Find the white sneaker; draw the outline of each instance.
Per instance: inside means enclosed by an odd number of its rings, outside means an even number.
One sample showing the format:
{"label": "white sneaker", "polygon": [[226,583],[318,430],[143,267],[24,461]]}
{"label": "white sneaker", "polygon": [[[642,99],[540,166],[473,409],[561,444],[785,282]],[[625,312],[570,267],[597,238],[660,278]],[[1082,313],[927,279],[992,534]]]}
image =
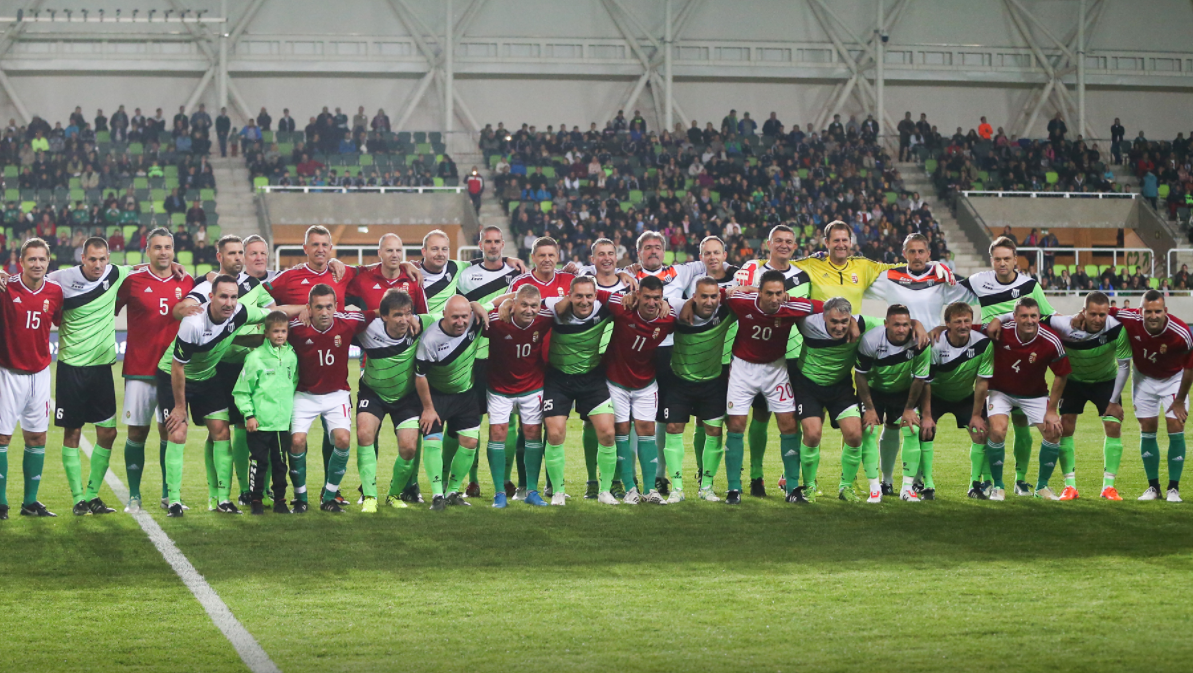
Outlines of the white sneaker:
{"label": "white sneaker", "polygon": [[136,513],[142,511],[142,503],[140,498],[130,498],[128,505],[124,508],[124,512],[129,513]]}
{"label": "white sneaker", "polygon": [[992,501],[1005,501],[1006,497],[1006,493],[1005,488],[995,487],[991,489],[990,494],[988,499]]}
{"label": "white sneaker", "polygon": [[698,498],[708,502],[719,502],[720,498],[715,493],[711,487],[701,487],[698,491]]}
{"label": "white sneaker", "polygon": [[528,491],[524,488],[517,488],[515,494],[512,499],[513,501],[525,500]]}
{"label": "white sneaker", "polygon": [[1060,499],[1058,495],[1049,487],[1047,486],[1041,489],[1037,489],[1035,496],[1038,498],[1055,501]]}
{"label": "white sneaker", "polygon": [[1158,500],[1162,498],[1160,490],[1153,486],[1149,486],[1147,490],[1137,499],[1140,501],[1149,501]]}
{"label": "white sneaker", "polygon": [[900,500],[908,502],[920,502],[921,500],[917,493],[909,487],[902,487],[900,494]]}
{"label": "white sneaker", "polygon": [[685,501],[685,496],[683,491],[678,489],[673,489],[670,493],[664,504],[676,504]]}
{"label": "white sneaker", "polygon": [[556,492],[551,497],[550,505],[555,506],[564,506],[566,503],[566,497],[564,493]]}
{"label": "white sneaker", "polygon": [[627,491],[623,499],[624,504],[638,505],[642,498],[637,488],[633,487]]}
{"label": "white sneaker", "polygon": [[1026,488],[1022,487],[1017,481],[1014,487],[1014,494],[1017,496],[1029,496],[1033,495],[1030,487]]}
{"label": "white sneaker", "polygon": [[598,493],[597,500],[598,503],[608,505],[617,505],[621,503],[612,495],[610,491],[603,491]]}
{"label": "white sneaker", "polygon": [[667,502],[656,489],[651,489],[643,498],[644,501],[651,504],[665,505]]}
{"label": "white sneaker", "polygon": [[1174,488],[1170,488],[1167,492],[1167,496],[1166,498],[1167,502],[1179,503],[1183,502],[1179,494],[1178,489]]}
{"label": "white sneaker", "polygon": [[866,502],[871,504],[876,503],[880,503],[882,500],[882,492],[880,487],[878,490],[869,490],[869,496]]}

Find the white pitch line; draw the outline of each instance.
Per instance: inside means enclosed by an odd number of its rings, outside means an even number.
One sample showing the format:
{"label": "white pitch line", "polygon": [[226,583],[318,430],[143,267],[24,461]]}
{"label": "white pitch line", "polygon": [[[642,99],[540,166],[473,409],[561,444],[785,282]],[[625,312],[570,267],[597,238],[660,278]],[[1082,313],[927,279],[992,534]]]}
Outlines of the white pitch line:
{"label": "white pitch line", "polygon": [[[152,516],[143,510],[132,515],[157,549],[206,611],[212,621],[232,645],[247,667],[255,673],[282,673],[278,667],[249,632],[237,619],[215,591],[179,549]],[[105,481],[122,503],[128,503],[129,491],[110,468],[105,475]],[[80,447],[90,460],[93,448],[87,437],[80,435]]]}

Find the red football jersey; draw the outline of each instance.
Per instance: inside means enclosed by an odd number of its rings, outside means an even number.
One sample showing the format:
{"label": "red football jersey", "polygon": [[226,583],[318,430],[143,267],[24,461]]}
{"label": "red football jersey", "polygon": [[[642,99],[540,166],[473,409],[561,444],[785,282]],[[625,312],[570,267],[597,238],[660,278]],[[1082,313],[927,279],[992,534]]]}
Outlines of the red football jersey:
{"label": "red football jersey", "polygon": [[647,387],[656,378],[655,352],[658,347],[674,329],[676,322],[675,309],[647,322],[637,311],[629,311],[621,305],[623,294],[616,294],[609,298],[609,306],[613,316],[613,332],[603,360],[606,370],[606,378],[614,384],[627,389],[637,390]]}
{"label": "red football jersey", "polygon": [[277,305],[303,305],[308,303],[310,291],[314,286],[322,283],[330,286],[336,291],[336,311],[343,311],[349,286],[358,274],[357,267],[348,266],[343,276],[337,284],[329,268],[325,268],[322,272],[314,272],[305,264],[299,266],[283,271],[266,283],[266,287]]}
{"label": "red football jersey", "polygon": [[758,293],[746,293],[732,296],[726,300],[728,306],[738,318],[739,327],[732,347],[733,356],[748,362],[762,364],[771,363],[784,358],[786,354],[791,331],[797,320],[823,311],[823,302],[802,298],[789,299],[780,304],[778,311],[772,314],[766,314],[757,306]]}
{"label": "red football jersey", "polygon": [[1112,309],[1110,313],[1119,319],[1127,332],[1133,355],[1133,363],[1138,372],[1151,378],[1166,379],[1184,370],[1193,368],[1193,337],[1187,324],[1169,313],[1166,327],[1160,334],[1152,335],[1145,327],[1142,315],[1138,309]]}
{"label": "red football jersey", "polygon": [[299,365],[298,391],[319,395],[350,389],[348,375],[349,348],[355,335],[364,331],[373,317],[372,313],[349,312],[336,312],[332,325],[327,331],[321,332],[312,325],[305,325],[297,320],[291,320],[288,340],[295,349]]}
{"label": "red football jersey", "polygon": [[539,289],[544,301],[549,298],[561,298],[567,296],[570,290],[571,283],[574,278],[573,274],[561,272],[556,272],[546,284],[539,280],[530,272],[517,277],[511,282],[509,292],[516,292],[522,285],[532,284]]}
{"label": "red football jersey", "polygon": [[1019,339],[1014,321],[1009,321],[1002,326],[1001,340],[993,345],[993,376],[988,388],[1012,396],[1026,398],[1048,397],[1049,393],[1045,371],[1050,368],[1056,376],[1068,376],[1071,372],[1071,366],[1059,336],[1041,324],[1037,336],[1025,343]]}
{"label": "red football jersey", "polygon": [[40,372],[51,365],[50,337],[51,324],[60,324],[62,319],[63,293],[61,286],[47,278],[37,291],[32,291],[22,282],[20,274],[9,278],[5,291],[0,294],[0,320],[3,330],[0,334],[0,366],[18,371],[33,373]]}
{"label": "red football jersey", "polygon": [[418,314],[428,314],[425,292],[421,284],[416,282],[403,271],[394,279],[385,278],[379,264],[367,267],[359,267],[355,277],[348,286],[346,292],[348,301],[366,310],[378,310],[382,298],[388,290],[396,288],[407,292],[413,300],[413,311]]}
{"label": "red football jersey", "polygon": [[194,288],[194,279],[188,275],[178,281],[171,275],[163,279],[152,273],[147,266],[129,274],[118,291],[116,309],[117,315],[126,305],[128,309],[127,320],[128,328],[122,372],[125,378],[153,379],[162,355],[175,339],[181,323],[173,318],[172,311],[175,305]]}
{"label": "red football jersey", "polygon": [[554,321],[554,310],[543,308],[526,328],[500,320],[498,310],[489,314],[489,327],[483,330],[483,335],[489,339],[489,364],[487,368],[488,384],[493,391],[505,395],[521,395],[542,389],[546,367],[545,353],[548,334]]}

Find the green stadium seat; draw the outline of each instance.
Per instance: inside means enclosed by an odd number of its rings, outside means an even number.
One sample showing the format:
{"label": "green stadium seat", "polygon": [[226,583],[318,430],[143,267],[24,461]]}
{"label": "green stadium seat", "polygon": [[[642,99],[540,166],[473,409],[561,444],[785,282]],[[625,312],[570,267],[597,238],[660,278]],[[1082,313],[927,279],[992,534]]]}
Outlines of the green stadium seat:
{"label": "green stadium seat", "polygon": [[262,139],[263,143],[273,143],[275,140],[275,132],[271,131],[262,131]]}
{"label": "green stadium seat", "polygon": [[109,260],[111,264],[118,265],[123,265],[127,262],[125,260],[126,256],[124,251],[111,251],[109,255]]}
{"label": "green stadium seat", "polygon": [[173,213],[170,217],[170,222],[171,226],[184,225],[186,222],[184,213]]}
{"label": "green stadium seat", "polygon": [[936,159],[927,159],[924,164],[925,171],[930,174],[935,174],[938,166],[938,163]]}
{"label": "green stadium seat", "polygon": [[142,177],[134,177],[133,181],[133,185],[134,189],[142,189],[149,190],[148,178]]}
{"label": "green stadium seat", "polygon": [[358,156],[360,157],[358,162],[360,166],[374,166],[374,156],[369,154],[363,154]]}
{"label": "green stadium seat", "polygon": [[629,201],[634,204],[642,203],[644,197],[642,190],[629,190]]}
{"label": "green stadium seat", "polygon": [[199,278],[205,277],[209,273],[215,270],[213,265],[209,264],[200,264],[194,267],[194,277]]}
{"label": "green stadium seat", "polygon": [[1100,273],[1097,265],[1091,264],[1085,264],[1084,268],[1086,275],[1094,279]]}
{"label": "green stadium seat", "polygon": [[886,204],[892,204],[896,202],[897,198],[897,193],[893,191],[889,191],[885,193]]}
{"label": "green stadium seat", "polygon": [[200,189],[200,200],[205,201],[215,201],[215,189]]}
{"label": "green stadium seat", "polygon": [[253,182],[254,188],[259,190],[260,188],[265,187],[269,185],[269,178],[264,176],[260,176],[253,178]]}
{"label": "green stadium seat", "polygon": [[207,227],[207,231],[209,236],[209,240],[217,240],[221,237],[222,229],[220,226],[213,224],[208,224]]}
{"label": "green stadium seat", "polygon": [[1059,177],[1058,173],[1054,171],[1047,171],[1045,175],[1046,179],[1046,183],[1050,185],[1054,185],[1058,183]]}
{"label": "green stadium seat", "polygon": [[542,168],[542,173],[544,177],[552,179],[556,178],[556,172],[554,166],[546,166]]}
{"label": "green stadium seat", "polygon": [[1150,288],[1155,289],[1159,289],[1161,282],[1159,278],[1153,278],[1155,277],[1149,279],[1148,283]]}
{"label": "green stadium seat", "polygon": [[1157,192],[1159,199],[1167,199],[1170,193],[1170,185],[1166,183],[1159,185]]}
{"label": "green stadium seat", "polygon": [[520,206],[521,202],[519,201],[510,201],[508,204],[508,212],[511,214]]}
{"label": "green stadium seat", "polygon": [[142,263],[142,253],[139,251],[127,251],[125,254],[125,263],[129,265],[136,265]]}
{"label": "green stadium seat", "polygon": [[132,224],[123,226],[123,233],[126,241],[131,239],[131,238],[136,232],[138,228],[138,225],[130,225]]}
{"label": "green stadium seat", "polygon": [[5,190],[5,201],[18,201],[21,199],[20,194],[20,190],[11,188]]}
{"label": "green stadium seat", "polygon": [[176,259],[178,263],[189,268],[193,265],[193,251],[176,251]]}
{"label": "green stadium seat", "polygon": [[539,203],[540,209],[543,213],[549,212],[553,203],[552,201],[542,201]]}
{"label": "green stadium seat", "polygon": [[667,250],[664,254],[664,264],[669,265],[676,263],[675,252],[671,250]]}

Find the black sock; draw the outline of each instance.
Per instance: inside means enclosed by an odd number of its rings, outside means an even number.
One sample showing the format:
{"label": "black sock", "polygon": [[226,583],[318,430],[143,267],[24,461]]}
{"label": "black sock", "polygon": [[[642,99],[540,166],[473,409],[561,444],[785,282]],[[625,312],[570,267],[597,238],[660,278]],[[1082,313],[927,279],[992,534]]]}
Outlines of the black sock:
{"label": "black sock", "polygon": [[1150,487],[1157,489],[1159,491],[1161,488],[1159,479],[1149,479],[1148,482]]}
{"label": "black sock", "polygon": [[1170,480],[1168,484],[1168,490],[1179,490],[1179,481]]}

